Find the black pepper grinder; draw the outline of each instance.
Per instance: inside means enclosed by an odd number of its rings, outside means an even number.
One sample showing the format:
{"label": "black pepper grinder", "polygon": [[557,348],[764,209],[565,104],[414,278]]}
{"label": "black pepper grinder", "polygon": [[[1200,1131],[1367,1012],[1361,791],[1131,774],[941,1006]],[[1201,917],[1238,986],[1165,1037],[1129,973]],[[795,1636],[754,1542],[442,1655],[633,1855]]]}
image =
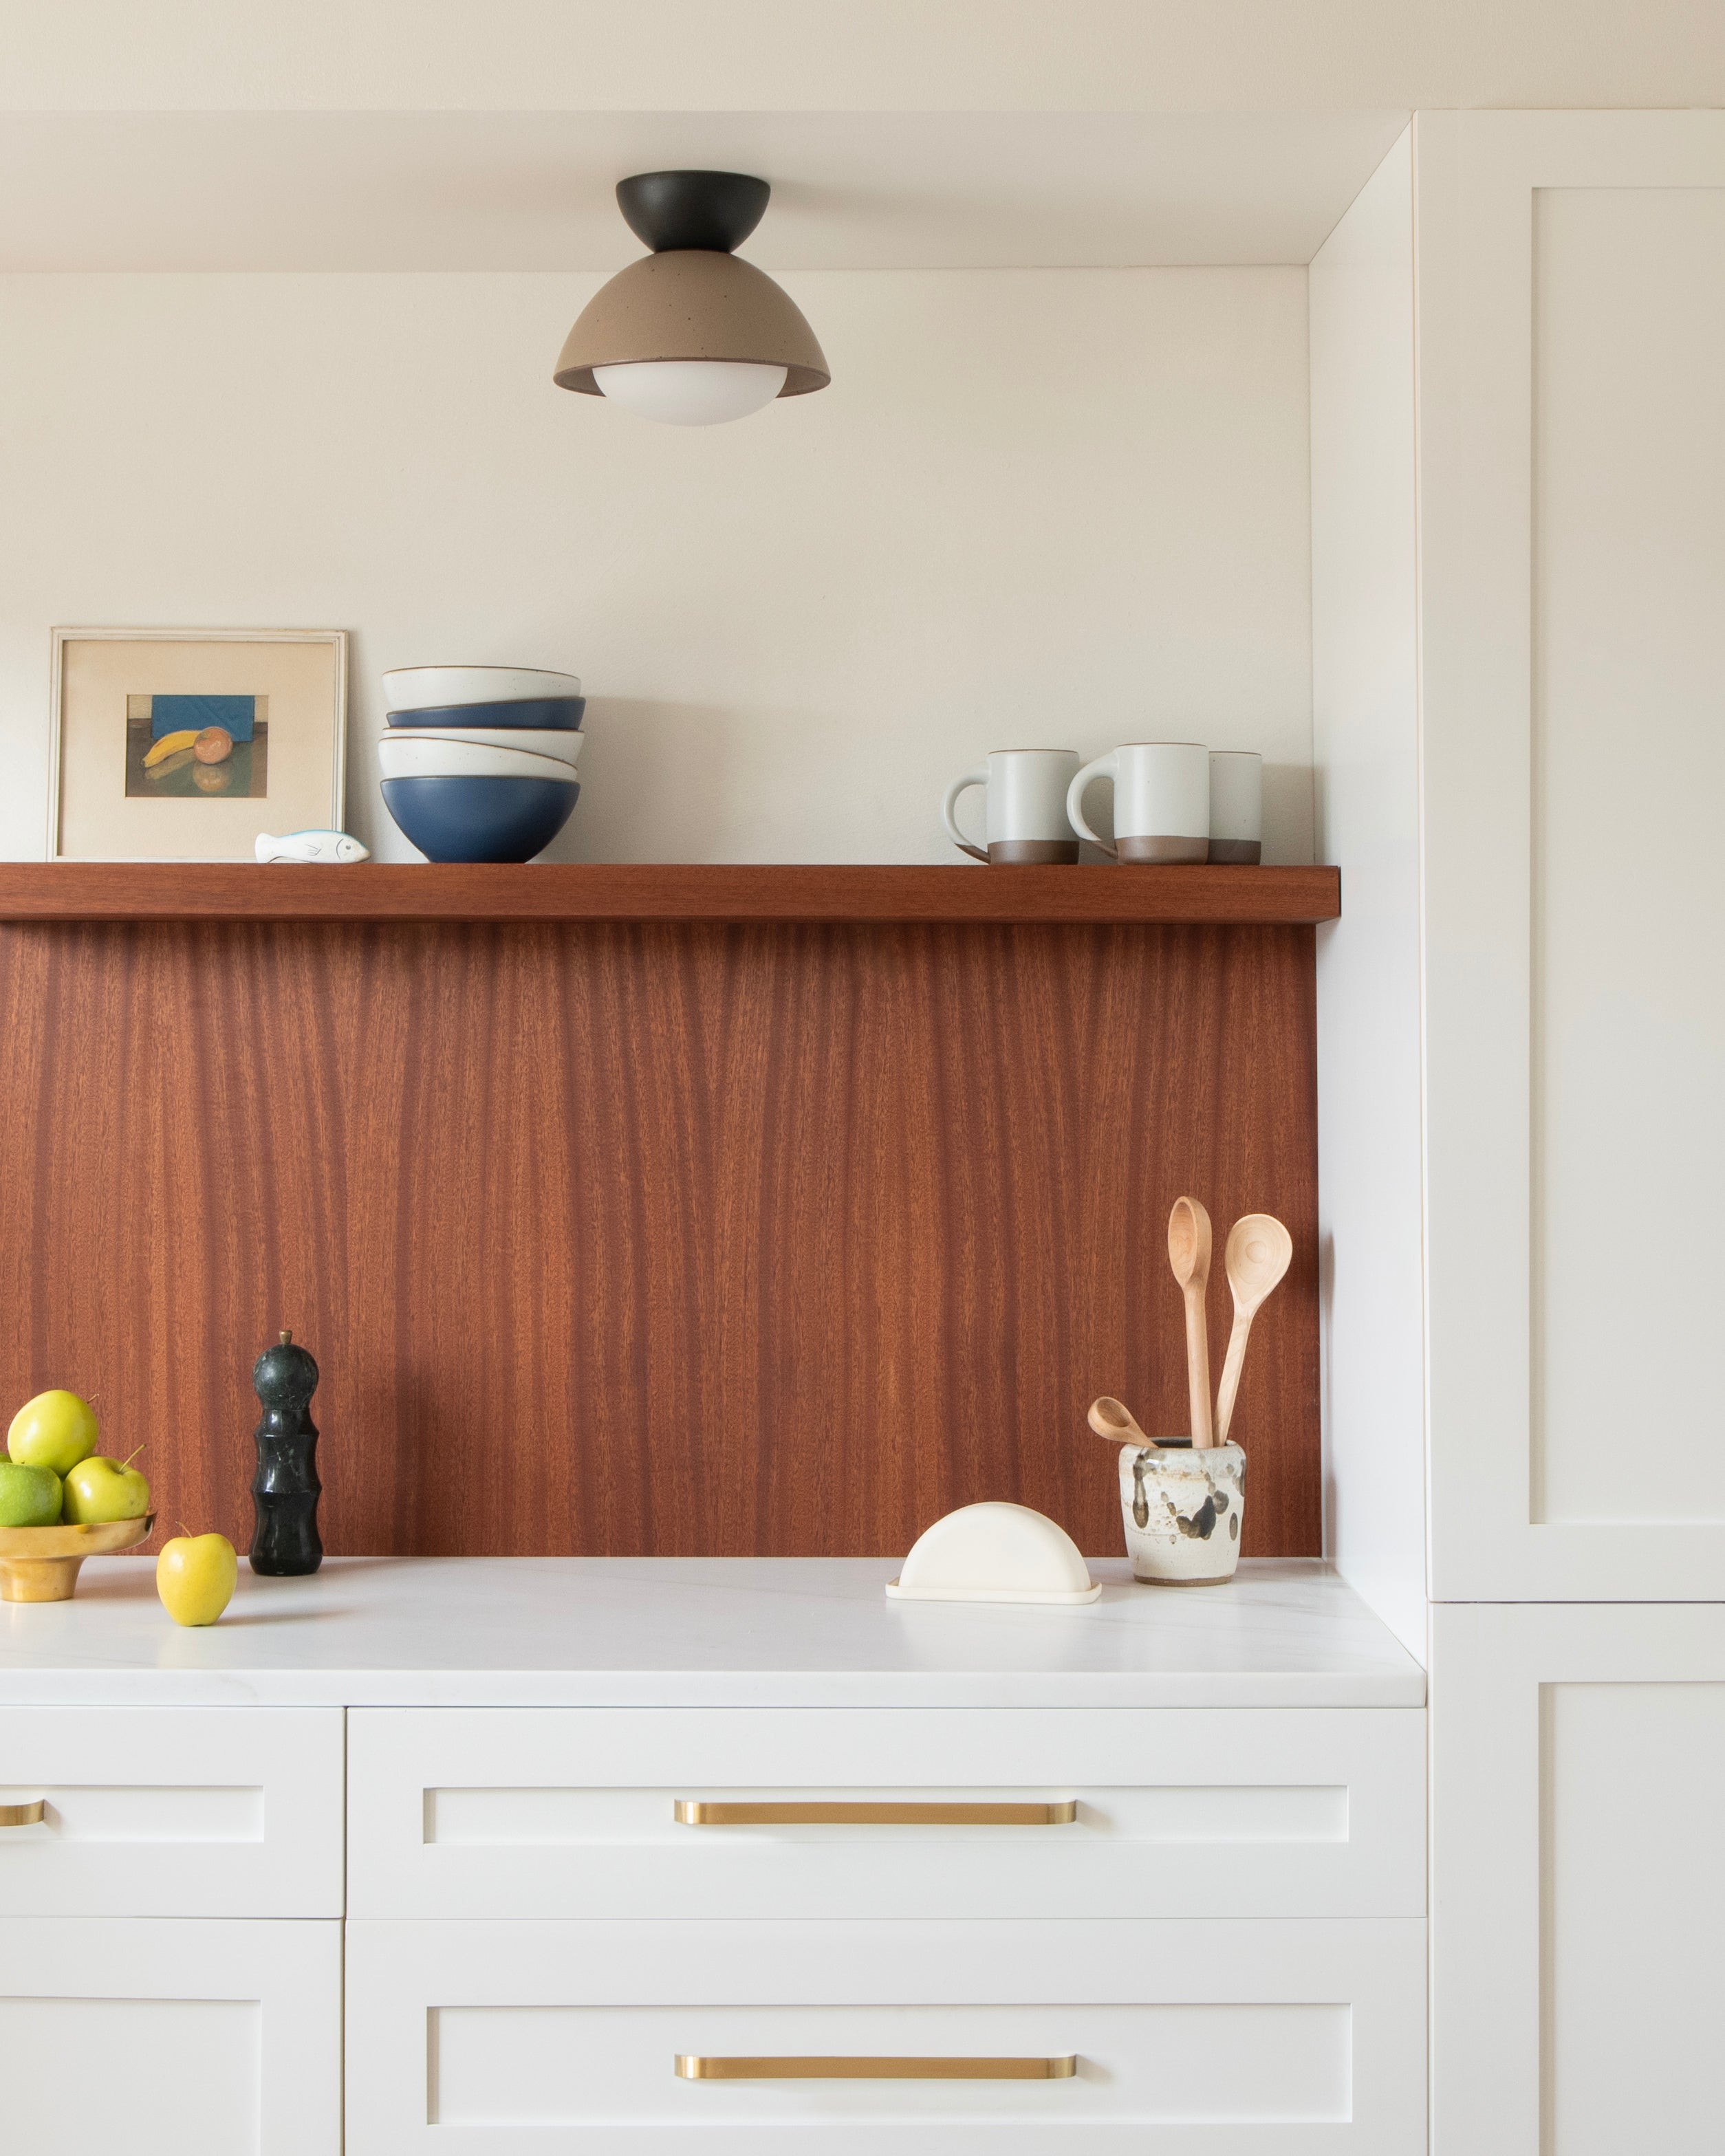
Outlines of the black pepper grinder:
{"label": "black pepper grinder", "polygon": [[254,1362],[252,1383],[265,1411],[254,1432],[258,1465],[252,1485],[255,1527],[249,1558],[253,1571],[266,1576],[297,1576],[316,1572],[323,1555],[316,1517],[321,1486],[314,1460],[318,1434],[308,1409],[319,1379],[318,1366],[308,1350],[293,1344],[291,1332],[284,1330],[278,1344],[266,1348]]}

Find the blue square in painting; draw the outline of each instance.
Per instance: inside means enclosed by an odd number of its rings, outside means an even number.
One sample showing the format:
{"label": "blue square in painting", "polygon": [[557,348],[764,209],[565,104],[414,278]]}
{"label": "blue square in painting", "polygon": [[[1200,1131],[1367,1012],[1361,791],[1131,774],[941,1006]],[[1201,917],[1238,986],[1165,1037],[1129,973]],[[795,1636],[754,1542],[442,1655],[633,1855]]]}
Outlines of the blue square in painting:
{"label": "blue square in painting", "polygon": [[236,742],[250,742],[254,737],[256,698],[251,696],[174,694],[156,694],[151,700],[151,737],[157,741],[174,732],[221,727]]}

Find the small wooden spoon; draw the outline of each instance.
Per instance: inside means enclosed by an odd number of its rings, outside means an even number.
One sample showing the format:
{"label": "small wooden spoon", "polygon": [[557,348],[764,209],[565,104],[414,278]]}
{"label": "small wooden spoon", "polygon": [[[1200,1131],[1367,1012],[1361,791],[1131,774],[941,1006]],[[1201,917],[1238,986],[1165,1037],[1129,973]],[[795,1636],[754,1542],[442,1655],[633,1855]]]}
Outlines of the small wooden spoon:
{"label": "small wooden spoon", "polygon": [[1144,1433],[1124,1404],[1111,1396],[1101,1396],[1092,1402],[1086,1415],[1089,1425],[1096,1434],[1109,1441],[1142,1449],[1152,1446],[1154,1442]]}
{"label": "small wooden spoon", "polygon": [[1218,1395],[1215,1420],[1219,1442],[1227,1442],[1249,1333],[1255,1313],[1286,1274],[1293,1252],[1291,1235],[1275,1216],[1254,1214],[1241,1217],[1230,1231],[1224,1260],[1233,1296],[1235,1316]]}
{"label": "small wooden spoon", "polygon": [[1197,1200],[1184,1195],[1176,1200],[1168,1219],[1168,1246],[1171,1266],[1184,1296],[1189,1399],[1194,1449],[1211,1449],[1215,1442],[1210,1406],[1208,1342],[1204,1305],[1212,1247],[1211,1224],[1205,1208]]}

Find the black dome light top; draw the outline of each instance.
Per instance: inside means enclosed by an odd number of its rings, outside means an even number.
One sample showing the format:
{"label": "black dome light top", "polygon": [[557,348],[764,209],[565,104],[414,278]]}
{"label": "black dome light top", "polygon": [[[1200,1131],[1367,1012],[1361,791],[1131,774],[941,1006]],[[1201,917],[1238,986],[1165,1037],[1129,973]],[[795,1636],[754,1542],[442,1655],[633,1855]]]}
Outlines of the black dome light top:
{"label": "black dome light top", "polygon": [[653,251],[694,250],[731,253],[756,228],[768,206],[771,192],[769,182],[748,175],[702,170],[674,170],[634,175],[617,183],[616,198],[623,217],[639,239]]}

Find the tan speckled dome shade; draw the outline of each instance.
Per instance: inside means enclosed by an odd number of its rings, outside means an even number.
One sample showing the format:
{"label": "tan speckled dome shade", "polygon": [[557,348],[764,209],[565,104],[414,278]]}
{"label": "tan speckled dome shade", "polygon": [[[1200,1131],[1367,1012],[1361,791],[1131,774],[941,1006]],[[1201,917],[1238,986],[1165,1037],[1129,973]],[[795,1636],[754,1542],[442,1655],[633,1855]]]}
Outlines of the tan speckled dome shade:
{"label": "tan speckled dome shade", "polygon": [[783,366],[788,371],[783,397],[806,393],[826,387],[831,377],[819,344],[798,308],[773,280],[747,261],[715,249],[679,249],[653,254],[629,265],[603,285],[579,316],[565,341],[553,376],[557,386],[591,395],[602,394],[593,379],[593,367],[650,362],[703,360]]}

